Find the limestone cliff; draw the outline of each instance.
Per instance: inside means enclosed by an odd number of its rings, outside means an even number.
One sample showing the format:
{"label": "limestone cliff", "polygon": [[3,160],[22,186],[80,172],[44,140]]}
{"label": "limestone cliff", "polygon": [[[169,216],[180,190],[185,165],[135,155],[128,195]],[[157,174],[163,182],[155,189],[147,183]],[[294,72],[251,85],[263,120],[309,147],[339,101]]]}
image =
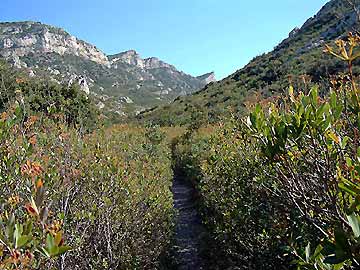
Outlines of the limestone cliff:
{"label": "limestone cliff", "polygon": [[134,113],[156,105],[168,103],[180,95],[186,95],[198,90],[208,83],[209,78],[197,78],[178,70],[173,66],[155,57],[142,59],[135,49],[113,55],[107,55],[93,45],[81,40],[62,29],[37,22],[10,22],[0,23],[0,55],[16,67],[26,69],[30,76],[49,76],[53,81],[69,83],[78,83],[85,92],[94,96],[98,101],[99,107],[116,112],[122,115]]}

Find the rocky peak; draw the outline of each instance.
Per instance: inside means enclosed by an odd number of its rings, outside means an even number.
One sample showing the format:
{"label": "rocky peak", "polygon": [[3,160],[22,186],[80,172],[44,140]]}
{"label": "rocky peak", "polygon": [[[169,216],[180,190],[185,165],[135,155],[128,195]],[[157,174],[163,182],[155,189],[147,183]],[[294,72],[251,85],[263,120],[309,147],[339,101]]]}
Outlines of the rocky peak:
{"label": "rocky peak", "polygon": [[176,69],[171,65],[166,63],[155,57],[152,57],[144,59],[134,50],[129,50],[124,52],[117,54],[109,56],[110,59],[112,64],[116,64],[120,61],[126,63],[130,65],[134,65],[140,68],[145,69],[166,68]]}
{"label": "rocky peak", "polygon": [[294,37],[300,30],[300,28],[299,27],[295,27],[289,34],[289,38]]}
{"label": "rocky peak", "polygon": [[197,79],[201,80],[203,83],[207,85],[208,84],[212,82],[216,82],[216,80],[215,73],[213,72],[209,72],[211,73],[207,73],[203,75],[197,76]]}
{"label": "rocky peak", "polygon": [[140,68],[144,68],[144,61],[140,56],[135,50],[130,50],[114,55],[108,57],[111,59],[111,64],[116,63],[119,61],[126,63],[130,65],[134,65],[140,67]]}
{"label": "rocky peak", "polygon": [[176,68],[171,65],[166,63],[155,57],[151,57],[144,60],[146,70],[147,69],[163,68],[167,68],[174,69]]}
{"label": "rocky peak", "polygon": [[80,40],[64,31],[63,29],[35,22],[17,22],[15,23],[0,23],[0,50],[0,54],[10,61],[17,63],[17,66],[26,66],[26,64],[22,63],[19,58],[34,54],[55,53],[62,55],[68,54],[82,57],[82,58],[90,60],[99,64],[109,66],[108,57],[94,46],[81,40]]}

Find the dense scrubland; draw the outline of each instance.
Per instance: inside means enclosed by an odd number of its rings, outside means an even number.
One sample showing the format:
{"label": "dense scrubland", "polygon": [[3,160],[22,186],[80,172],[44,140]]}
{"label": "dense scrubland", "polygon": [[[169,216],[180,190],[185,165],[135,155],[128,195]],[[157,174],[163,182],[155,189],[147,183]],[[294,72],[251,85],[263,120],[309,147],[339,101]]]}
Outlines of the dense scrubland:
{"label": "dense scrubland", "polygon": [[346,73],[329,78],[329,89],[320,89],[316,86],[299,91],[290,85],[287,95],[271,97],[248,106],[248,114],[242,117],[231,117],[210,125],[195,115],[185,128],[161,128],[150,125],[110,125],[93,107],[91,98],[85,96],[75,85],[67,86],[31,79],[1,63],[0,170],[0,269],[177,269],[171,262],[171,250],[176,212],[173,207],[171,185],[174,172],[184,174],[196,191],[196,201],[208,233],[202,259],[208,264],[207,269],[360,269],[360,149],[359,140],[360,92],[353,71],[353,64],[359,57],[360,36],[351,34],[346,39],[337,41],[334,48],[327,46],[325,51],[340,60],[348,67]]}
{"label": "dense scrubland", "polygon": [[[154,269],[160,267],[160,258],[169,245],[173,223],[172,195],[169,188],[172,180],[171,159],[170,151],[163,139],[164,134],[155,128],[145,128],[126,126],[96,127],[96,123],[102,120],[87,115],[91,102],[75,86],[63,87],[14,76],[13,81],[8,75],[2,85],[2,90],[6,89],[8,94],[14,88],[14,97],[1,115],[0,124],[0,177],[1,181],[0,244],[0,269],[106,269]],[[33,100],[39,100],[39,108]]]}
{"label": "dense scrubland", "polygon": [[320,96],[318,87],[313,87],[307,92],[297,92],[291,85],[287,97],[275,97],[251,106],[249,116],[242,119],[230,119],[210,128],[199,128],[195,126],[179,139],[174,153],[177,166],[182,169],[197,189],[203,218],[211,236],[209,259],[215,260],[210,264],[209,269],[225,269],[229,267],[242,267],[246,269],[346,269],[359,269],[360,250],[359,239],[360,234],[359,197],[360,150],[359,145],[359,90],[352,72],[352,63],[360,56],[356,50],[360,40],[358,36],[349,35],[348,41],[337,41],[336,48],[327,47],[326,51],[347,63],[349,72],[332,78],[328,94]]}

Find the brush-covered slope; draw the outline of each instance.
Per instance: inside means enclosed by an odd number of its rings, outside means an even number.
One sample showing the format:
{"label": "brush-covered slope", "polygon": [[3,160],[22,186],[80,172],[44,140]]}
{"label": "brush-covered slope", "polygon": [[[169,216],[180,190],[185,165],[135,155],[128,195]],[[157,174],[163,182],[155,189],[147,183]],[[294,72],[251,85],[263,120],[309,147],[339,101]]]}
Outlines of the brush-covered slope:
{"label": "brush-covered slope", "polygon": [[356,31],[359,27],[359,16],[355,9],[360,7],[360,0],[355,0],[353,6],[346,0],[334,0],[329,2],[313,17],[307,20],[301,28],[296,28],[272,51],[255,58],[243,68],[221,81],[209,84],[203,89],[189,96],[177,98],[171,105],[155,108],[141,114],[140,119],[152,120],[161,124],[187,124],[194,118],[202,117],[211,121],[216,121],[220,117],[233,112],[244,112],[246,102],[251,102],[287,91],[290,81],[298,89],[307,88],[310,83],[324,83],[330,75],[343,70],[344,65],[332,57],[323,53],[324,45],[332,42],[342,36],[346,35],[348,31]]}
{"label": "brush-covered slope", "polygon": [[79,82],[85,92],[90,93],[98,99],[98,106],[102,109],[115,112],[122,115],[134,113],[156,105],[168,103],[178,96],[192,93],[200,89],[215,78],[210,74],[199,77],[194,77],[178,70],[173,66],[154,57],[143,60],[136,51],[132,50],[114,55],[108,56],[93,45],[81,40],[59,28],[35,22],[12,22],[10,23],[0,23],[0,55],[16,67],[27,70],[31,76],[49,76],[54,80],[61,82]]}

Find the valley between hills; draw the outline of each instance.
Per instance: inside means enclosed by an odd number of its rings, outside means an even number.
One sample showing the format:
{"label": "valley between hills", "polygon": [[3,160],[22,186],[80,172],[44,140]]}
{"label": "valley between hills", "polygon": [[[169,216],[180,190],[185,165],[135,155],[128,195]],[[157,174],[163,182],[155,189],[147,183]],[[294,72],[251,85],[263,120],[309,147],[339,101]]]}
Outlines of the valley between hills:
{"label": "valley between hills", "polygon": [[224,79],[217,81],[213,72],[198,76],[190,75],[155,57],[143,58],[134,49],[108,56],[95,46],[72,35],[57,27],[31,21],[0,22],[0,269],[11,270],[76,269],[143,270],[278,270],[282,269],[311,270],[360,270],[360,0],[330,0],[301,26],[296,28],[271,51],[255,57],[246,65]]}

